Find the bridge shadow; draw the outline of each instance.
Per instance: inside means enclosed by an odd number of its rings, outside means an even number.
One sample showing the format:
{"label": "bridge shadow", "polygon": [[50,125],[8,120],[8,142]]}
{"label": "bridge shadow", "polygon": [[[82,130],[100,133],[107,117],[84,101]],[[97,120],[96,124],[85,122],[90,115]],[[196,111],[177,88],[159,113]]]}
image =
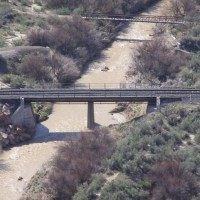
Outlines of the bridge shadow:
{"label": "bridge shadow", "polygon": [[118,37],[117,36],[116,41],[125,42],[129,42],[133,43],[142,42],[151,41],[151,39],[134,39],[122,38]]}
{"label": "bridge shadow", "polygon": [[[37,124],[36,131],[35,135],[34,136],[29,142],[29,144],[34,143],[42,143],[53,142],[58,141],[56,142],[63,141],[73,141],[77,140],[80,135],[85,133],[89,133],[93,131],[88,130],[84,131],[70,132],[49,132],[49,129],[43,125],[41,124]],[[95,128],[97,128],[101,127],[101,125],[97,123],[95,123]]]}
{"label": "bridge shadow", "polygon": [[36,130],[36,132],[34,136],[29,142],[29,144],[34,143],[44,143],[51,142],[68,141],[66,140],[72,141],[77,139],[80,135],[84,133],[84,131],[80,132],[49,132],[49,129],[43,125],[42,124],[38,124]]}

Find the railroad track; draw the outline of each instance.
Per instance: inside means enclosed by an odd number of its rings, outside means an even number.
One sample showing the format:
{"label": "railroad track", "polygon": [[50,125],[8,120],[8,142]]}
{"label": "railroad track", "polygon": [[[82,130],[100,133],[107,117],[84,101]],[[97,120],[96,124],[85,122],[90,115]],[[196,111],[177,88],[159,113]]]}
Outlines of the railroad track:
{"label": "railroad track", "polygon": [[110,102],[131,101],[149,101],[153,100],[158,97],[167,99],[180,98],[200,98],[200,89],[187,89],[181,88],[183,89],[0,89],[0,100],[8,100],[13,99],[18,100],[23,98],[26,102]]}

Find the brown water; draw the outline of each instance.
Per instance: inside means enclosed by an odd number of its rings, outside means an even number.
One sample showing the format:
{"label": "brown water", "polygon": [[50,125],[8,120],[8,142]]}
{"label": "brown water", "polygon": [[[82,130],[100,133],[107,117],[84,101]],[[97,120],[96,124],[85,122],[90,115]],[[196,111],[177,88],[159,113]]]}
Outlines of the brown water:
{"label": "brown water", "polygon": [[[30,143],[9,149],[3,152],[0,157],[0,164],[4,169],[0,170],[0,184],[1,192],[0,200],[15,200],[19,198],[22,193],[23,189],[31,178],[41,166],[55,154],[57,145],[61,143],[64,137],[75,138],[79,132],[86,129],[87,115],[87,104],[76,104],[58,103],[54,105],[53,111],[48,120],[37,126],[37,132],[35,138]],[[139,41],[131,42],[127,40],[131,39],[138,40],[150,39],[150,35],[152,31],[153,24],[143,23],[130,23],[127,28],[120,32],[117,38],[125,40],[117,40],[107,49],[103,51],[100,57],[89,65],[87,71],[77,83],[94,83],[90,86],[95,87],[99,86],[103,87],[104,83],[112,83],[108,85],[119,87],[119,83],[126,83],[125,73],[128,67],[131,63],[131,53],[140,43]],[[124,122],[125,120],[123,116],[118,114],[112,116],[109,112],[117,105],[113,104],[95,104],[95,121],[97,125],[106,126],[110,124]],[[161,10],[163,4],[161,3],[154,7],[148,14],[162,14]],[[106,66],[110,69],[106,72],[101,71],[102,67]],[[24,179],[20,181],[17,180],[20,175]]]}

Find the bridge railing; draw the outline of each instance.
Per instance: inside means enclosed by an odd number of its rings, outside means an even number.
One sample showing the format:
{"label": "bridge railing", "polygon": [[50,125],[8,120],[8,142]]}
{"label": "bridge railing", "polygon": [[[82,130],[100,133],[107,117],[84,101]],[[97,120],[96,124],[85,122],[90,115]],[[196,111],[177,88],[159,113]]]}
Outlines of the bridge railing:
{"label": "bridge railing", "polygon": [[[120,83],[82,83],[68,84],[64,84],[63,87],[69,89],[177,89],[175,88],[179,89],[182,87],[172,87],[168,86],[163,87],[163,85],[161,88],[160,84],[148,84],[132,83],[128,83],[122,82]],[[187,87],[183,87],[186,88],[190,89],[194,89],[196,88]]]}
{"label": "bridge railing", "polygon": [[[160,87],[160,85],[158,84],[148,84],[130,83],[126,83],[122,82],[120,83],[84,83],[66,84],[62,84],[62,87],[57,85],[49,85],[49,86],[45,84],[43,86],[41,83],[40,87],[35,88],[33,89],[66,89],[75,90],[79,90],[86,89],[84,90],[93,89],[105,89],[103,90],[112,89],[181,89],[181,87]],[[10,90],[10,88],[1,87],[0,90],[1,91],[8,89]],[[190,89],[194,89],[196,88],[187,87],[183,87],[186,88]],[[33,88],[25,88],[28,90],[32,90]]]}

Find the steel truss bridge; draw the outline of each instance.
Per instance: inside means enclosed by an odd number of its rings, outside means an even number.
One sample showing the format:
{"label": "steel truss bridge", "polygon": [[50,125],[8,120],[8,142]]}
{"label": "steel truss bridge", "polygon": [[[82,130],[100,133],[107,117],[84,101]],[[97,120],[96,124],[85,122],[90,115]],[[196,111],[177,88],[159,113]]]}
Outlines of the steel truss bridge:
{"label": "steel truss bridge", "polygon": [[184,17],[166,16],[146,15],[137,15],[139,16],[131,15],[117,15],[103,14],[97,13],[99,14],[92,14],[86,13],[81,15],[81,16],[83,19],[94,20],[102,20],[119,21],[126,21],[139,22],[152,23],[156,23],[173,24],[184,24],[185,22],[183,18]]}

